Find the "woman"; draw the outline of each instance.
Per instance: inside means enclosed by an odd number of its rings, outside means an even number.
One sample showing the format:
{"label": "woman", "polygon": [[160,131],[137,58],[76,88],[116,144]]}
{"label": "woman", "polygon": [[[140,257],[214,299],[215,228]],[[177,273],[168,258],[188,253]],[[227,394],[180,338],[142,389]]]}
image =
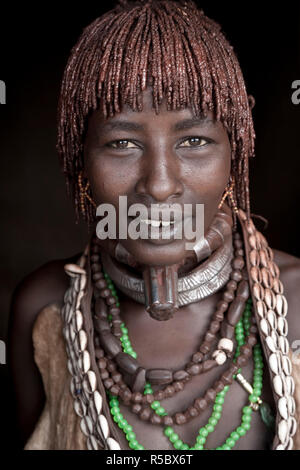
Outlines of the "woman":
{"label": "woman", "polygon": [[[25,449],[296,449],[300,447],[297,408],[299,401],[299,366],[293,362],[289,344],[300,336],[297,314],[299,259],[270,248],[265,239],[256,229],[250,215],[248,163],[254,152],[255,136],[251,113],[254,101],[246,92],[242,75],[234,53],[217,24],[205,16],[193,2],[153,1],[123,2],[88,26],[73,49],[64,74],[59,107],[58,149],[69,189],[74,197],[76,212],[84,216],[91,230],[91,241],[82,255],[48,264],[26,279],[14,299],[11,332],[11,359]],[[148,212],[140,222],[148,235],[152,227],[158,237],[101,239],[101,230],[96,230],[96,207],[105,203],[115,207],[118,221],[124,214],[119,206],[120,196],[126,196],[128,205],[143,204]],[[192,205],[190,228],[195,229],[197,203],[204,206],[204,236],[193,240],[193,250],[187,249],[187,237],[175,238],[178,219],[167,219],[167,212],[173,205],[182,209],[186,203]],[[149,213],[152,203],[161,208],[160,219]],[[162,238],[163,228],[170,228],[171,240]],[[133,218],[126,214],[128,229]],[[22,372],[17,368],[22,359]]]}

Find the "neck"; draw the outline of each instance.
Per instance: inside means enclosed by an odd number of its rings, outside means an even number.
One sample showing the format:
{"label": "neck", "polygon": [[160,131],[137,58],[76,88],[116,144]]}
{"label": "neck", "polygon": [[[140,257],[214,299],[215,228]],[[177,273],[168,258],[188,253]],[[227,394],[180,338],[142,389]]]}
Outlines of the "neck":
{"label": "neck", "polygon": [[158,266],[140,266],[119,242],[109,244],[110,249],[103,252],[102,259],[105,270],[121,291],[138,302],[143,303],[150,315],[157,320],[167,320],[171,318],[176,310],[181,306],[198,301],[214,293],[225,285],[229,279],[231,268],[230,264],[232,259],[232,215],[230,209],[227,207],[217,212],[206,234],[194,246],[194,252],[176,265]]}

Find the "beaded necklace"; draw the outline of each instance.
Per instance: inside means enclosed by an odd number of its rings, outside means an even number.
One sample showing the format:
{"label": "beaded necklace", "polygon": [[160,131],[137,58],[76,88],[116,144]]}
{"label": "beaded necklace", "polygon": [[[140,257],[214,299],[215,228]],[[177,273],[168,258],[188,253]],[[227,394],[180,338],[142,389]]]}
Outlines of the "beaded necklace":
{"label": "beaded necklace", "polygon": [[[249,328],[250,333],[239,346],[240,354],[216,384],[206,392],[205,396],[196,399],[193,405],[186,410],[173,416],[159,416],[151,406],[153,402],[174,394],[183,389],[186,376],[182,370],[174,375],[174,385],[166,388],[167,393],[159,390],[153,394],[148,386],[144,389],[146,382],[155,383],[149,379],[143,380],[142,391],[147,392],[144,396],[138,392],[132,393],[122,379],[122,375],[116,371],[116,366],[100,347],[99,337],[90,335],[94,330],[90,303],[92,292],[91,277],[87,270],[88,264],[88,255],[91,248],[89,243],[77,264],[65,265],[65,271],[70,277],[70,286],[65,294],[63,307],[61,311],[68,363],[68,369],[71,375],[70,391],[74,399],[74,411],[80,418],[80,428],[87,438],[87,449],[92,450],[105,449],[120,450],[119,439],[113,424],[112,416],[104,398],[107,389],[114,396],[119,396],[125,404],[134,403],[132,411],[154,424],[170,427],[175,423],[184,424],[183,413],[192,419],[205,409],[208,404],[215,402],[213,412],[221,412],[220,403],[216,403],[217,393],[223,392],[218,398],[222,402],[228,389],[224,387],[230,385],[235,378],[251,395],[257,395],[257,402],[251,396],[253,410],[259,407],[263,420],[268,424],[263,412],[264,407],[255,389],[255,381],[259,385],[258,375],[262,375],[259,367],[254,378],[254,391],[239,372],[239,368],[245,366],[253,349],[254,363],[257,348],[253,348],[257,342],[256,334],[258,328],[260,344],[268,363],[276,409],[276,431],[272,446],[274,450],[291,450],[293,446],[293,438],[297,430],[297,422],[295,416],[295,401],[293,395],[295,390],[287,336],[288,327],[286,317],[288,308],[282,283],[279,278],[279,270],[274,260],[274,255],[266,240],[261,233],[257,231],[251,219],[247,220],[245,213],[239,209],[239,218],[246,250],[247,271],[249,278],[254,323]],[[133,360],[137,356],[130,345],[127,331],[120,328],[123,322],[119,316],[119,304],[114,296],[116,291],[110,280],[107,284],[108,290],[98,266],[91,264],[91,270],[95,283],[97,299],[103,301],[99,296],[105,298],[106,307],[98,312],[101,326],[112,330],[112,335],[108,331],[101,336],[110,338],[105,344],[108,353],[112,358],[118,354]],[[232,298],[232,292],[237,288],[236,283],[230,282],[231,286],[220,305],[211,326],[215,332],[219,330],[219,324],[223,319],[223,314]],[[211,335],[208,331],[201,347],[200,361],[211,349],[210,345]],[[189,367],[192,376],[202,372],[198,368],[199,352],[193,355],[196,365]],[[231,323],[236,327],[241,318],[233,308]],[[234,329],[231,337],[243,338],[242,332]],[[231,335],[229,324],[225,324],[225,328],[221,335]],[[206,426],[214,425],[219,416],[211,415],[211,420]],[[201,438],[211,431],[210,427],[202,430]],[[169,430],[175,443],[180,439]],[[242,315],[248,295],[243,305],[238,307]],[[122,346],[127,347],[127,354],[122,352]],[[112,314],[112,322],[108,321],[108,314]],[[155,404],[160,413],[165,411]],[[204,445],[201,440],[195,444]],[[240,293],[246,294],[244,287]],[[208,361],[209,366],[216,361]],[[230,438],[237,437],[234,433]]]}
{"label": "beaded necklace", "polygon": [[[260,345],[256,344],[254,348],[253,356],[254,360],[253,385],[252,391],[248,384],[251,393],[249,395],[249,405],[243,407],[241,425],[236,428],[230,435],[225,442],[214,450],[231,450],[235,445],[238,440],[250,430],[253,410],[257,410],[260,405],[266,405],[259,399],[262,391],[263,361],[262,351]],[[208,435],[213,432],[221,417],[224,400],[229,388],[228,384],[222,391],[217,394],[213,407],[213,411],[206,425],[200,428],[195,443],[192,447],[182,441],[178,435],[171,426],[166,426],[163,431],[165,435],[176,450],[208,450],[204,448]],[[134,450],[143,450],[145,449],[138,441],[132,427],[123,416],[120,409],[118,398],[107,391],[110,407],[111,414],[118,427],[124,432],[130,448]],[[239,355],[241,346],[245,345],[245,334],[247,337],[251,325],[252,305],[251,299],[249,298],[244,311],[243,316],[237,324],[235,330],[235,335],[237,343],[237,347],[233,362]],[[126,326],[123,322],[121,325],[122,334],[121,341],[124,353],[128,354],[135,358],[138,357],[131,345]],[[166,417],[167,413],[158,400],[152,402],[151,407],[157,415]],[[115,289],[109,276],[105,273],[104,276],[108,283],[109,288],[119,304],[119,300]],[[146,383],[144,390],[144,394],[154,394],[150,384]],[[266,424],[271,427],[273,424],[272,419],[267,420],[262,412],[262,418]],[[242,370],[240,368],[234,378],[235,380]],[[112,316],[110,316],[108,321],[112,321]]]}

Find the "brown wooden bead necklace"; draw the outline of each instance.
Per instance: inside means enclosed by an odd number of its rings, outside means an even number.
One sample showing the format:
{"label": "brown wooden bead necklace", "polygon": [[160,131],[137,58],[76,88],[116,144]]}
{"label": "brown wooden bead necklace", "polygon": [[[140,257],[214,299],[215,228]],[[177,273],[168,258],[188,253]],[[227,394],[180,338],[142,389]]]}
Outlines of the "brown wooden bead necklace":
{"label": "brown wooden bead necklace", "polygon": [[[246,365],[252,354],[252,349],[257,341],[256,337],[257,329],[254,323],[250,329],[250,334],[245,345],[241,349],[236,363],[231,365],[207,392],[203,397],[198,397],[191,406],[181,413],[176,413],[172,416],[158,416],[150,406],[153,401],[167,398],[182,390],[187,382],[191,380],[193,376],[206,372],[217,366],[222,364],[233,355],[233,348],[234,330],[244,310],[246,301],[249,296],[249,289],[246,274],[243,270],[245,262],[243,258],[244,254],[242,241],[239,232],[234,232],[233,241],[235,250],[230,279],[227,284],[222,299],[218,304],[208,330],[198,351],[192,356],[192,360],[181,370],[175,372],[165,369],[152,369],[145,371],[134,358],[123,352],[120,338],[122,334],[121,327],[120,309],[115,298],[110,289],[104,275],[100,261],[100,248],[96,243],[92,243],[91,268],[94,285],[94,327],[97,334],[95,338],[96,352],[100,374],[105,387],[112,395],[119,396],[126,406],[131,404],[131,411],[139,416],[141,420],[163,425],[183,424],[197,416],[206,409],[209,404],[215,400],[216,394],[223,390],[225,386],[231,384],[234,376],[242,365]],[[164,389],[145,395],[141,393],[147,380],[153,385],[167,385]],[[218,344],[218,348],[213,354],[211,359],[204,359],[210,353],[217,335],[220,328],[222,337]],[[128,377],[127,384],[122,377],[122,373]],[[111,314],[111,327],[108,318]],[[223,315],[227,311],[226,319]]]}

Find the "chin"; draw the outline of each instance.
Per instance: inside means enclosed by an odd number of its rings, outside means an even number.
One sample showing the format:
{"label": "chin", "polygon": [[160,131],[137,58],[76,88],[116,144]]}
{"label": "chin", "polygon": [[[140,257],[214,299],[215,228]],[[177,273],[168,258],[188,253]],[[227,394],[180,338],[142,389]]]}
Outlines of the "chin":
{"label": "chin", "polygon": [[178,264],[182,263],[186,255],[186,240],[176,240],[170,241],[165,240],[161,241],[155,240],[151,241],[147,240],[127,240],[123,242],[125,247],[139,264],[153,266],[160,266]]}

